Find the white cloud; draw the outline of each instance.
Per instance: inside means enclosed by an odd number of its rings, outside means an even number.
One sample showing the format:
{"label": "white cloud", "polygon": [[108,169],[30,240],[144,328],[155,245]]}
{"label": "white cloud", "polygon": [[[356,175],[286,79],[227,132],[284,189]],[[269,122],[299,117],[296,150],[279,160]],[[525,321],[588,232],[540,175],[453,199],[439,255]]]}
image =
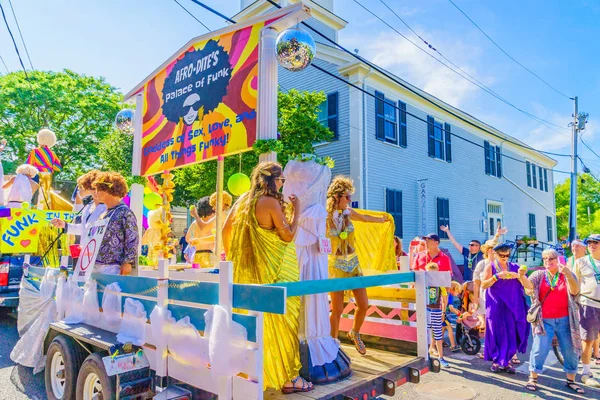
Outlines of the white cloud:
{"label": "white cloud", "polygon": [[[466,100],[474,98],[479,89],[471,83],[453,72],[404,39],[394,32],[381,33],[374,39],[366,35],[344,38],[342,45],[349,44],[360,49],[360,55],[414,85],[456,107],[460,107]],[[420,35],[440,47],[442,54],[460,54],[462,62],[457,61],[448,56],[456,64],[483,83],[489,86],[494,80],[489,76],[483,77],[479,75],[475,67],[479,59],[480,52],[478,48],[460,41],[440,40],[434,39],[435,35],[417,29]],[[445,61],[436,53],[428,49],[426,51],[450,66],[457,70]],[[410,39],[417,43],[418,39],[411,35]]]}

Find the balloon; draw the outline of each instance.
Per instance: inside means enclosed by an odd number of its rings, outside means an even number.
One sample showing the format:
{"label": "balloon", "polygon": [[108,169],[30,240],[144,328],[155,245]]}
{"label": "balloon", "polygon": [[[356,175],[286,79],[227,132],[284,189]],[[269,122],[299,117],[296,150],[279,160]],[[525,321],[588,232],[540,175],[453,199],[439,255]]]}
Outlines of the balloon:
{"label": "balloon", "polygon": [[117,115],[115,119],[115,124],[118,129],[123,133],[129,134],[133,133],[134,129],[133,122],[135,112],[131,109],[122,109]]}
{"label": "balloon", "polygon": [[150,210],[154,210],[162,206],[163,202],[163,200],[161,196],[156,193],[151,193],[144,196],[144,198],[143,203],[146,208]]}
{"label": "balloon", "polygon": [[307,67],[311,63],[316,52],[316,47],[315,42],[311,35],[305,30],[298,28],[293,28],[283,31],[278,37],[276,43],[276,57],[280,65],[286,69],[292,71],[300,71]]}
{"label": "balloon", "polygon": [[148,187],[144,187],[144,194],[146,195],[152,193],[153,193],[152,189],[151,189]]}
{"label": "balloon", "polygon": [[31,207],[30,203],[26,202],[24,202],[21,204],[21,208],[25,209],[29,209]]}
{"label": "balloon", "polygon": [[239,196],[249,190],[251,186],[250,180],[248,176],[242,173],[234,173],[228,180],[227,185],[230,192],[235,196]]}

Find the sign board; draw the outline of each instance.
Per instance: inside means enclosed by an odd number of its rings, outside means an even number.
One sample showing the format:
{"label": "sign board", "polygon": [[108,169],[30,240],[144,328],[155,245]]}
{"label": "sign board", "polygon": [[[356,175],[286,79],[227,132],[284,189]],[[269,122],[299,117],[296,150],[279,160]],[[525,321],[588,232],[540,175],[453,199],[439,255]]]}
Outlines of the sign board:
{"label": "sign board", "polygon": [[106,229],[105,229],[108,222],[108,219],[103,219],[96,222],[88,228],[85,237],[82,242],[82,250],[77,262],[74,274],[75,280],[81,282],[88,281],[91,277],[94,266]]}
{"label": "sign board", "polygon": [[46,210],[33,210],[27,209],[13,208],[9,210],[9,215],[0,219],[0,253],[6,254],[23,253],[36,253],[38,249],[40,230],[49,223],[52,219],[57,218],[69,222],[73,220],[75,213],[71,212]]}
{"label": "sign board", "polygon": [[427,179],[417,181],[419,188],[419,197],[420,219],[420,225],[421,235],[428,235],[427,228],[427,216],[428,209],[427,205],[428,201],[427,188]]}
{"label": "sign board", "polygon": [[107,375],[111,376],[149,367],[149,363],[143,351],[139,351],[137,352],[114,356],[107,356],[103,357],[103,362]]}
{"label": "sign board", "polygon": [[204,161],[249,150],[256,140],[257,132],[258,63],[260,30],[274,20],[269,20],[194,42],[165,67],[143,85],[143,116],[141,134],[141,175],[150,175]]}

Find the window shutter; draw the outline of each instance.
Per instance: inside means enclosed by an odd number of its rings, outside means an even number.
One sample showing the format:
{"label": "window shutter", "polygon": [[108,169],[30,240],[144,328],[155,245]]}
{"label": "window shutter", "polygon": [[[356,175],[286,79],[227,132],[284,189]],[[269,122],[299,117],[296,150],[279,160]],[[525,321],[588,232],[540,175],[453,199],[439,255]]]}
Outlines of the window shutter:
{"label": "window shutter", "polygon": [[385,97],[383,93],[377,91],[375,92],[376,100],[375,98],[376,116],[376,139],[381,140],[385,140],[385,133],[384,102]]}
{"label": "window shutter", "polygon": [[554,242],[553,235],[552,218],[549,216],[546,217],[547,225],[547,238],[548,242]]}
{"label": "window shutter", "polygon": [[496,176],[500,178],[502,177],[502,157],[501,150],[500,146],[496,146],[496,166],[497,174]]}
{"label": "window shutter", "polygon": [[336,140],[339,138],[338,127],[338,92],[328,94],[327,99],[328,128],[333,132],[333,139]]}
{"label": "window shutter", "polygon": [[531,187],[532,186],[531,179],[531,166],[530,162],[527,161],[526,163],[527,175],[527,186]]}
{"label": "window shutter", "polygon": [[399,140],[399,145],[403,147],[407,147],[407,122],[406,107],[406,103],[399,101],[398,106],[400,110],[399,115],[400,116],[399,121],[400,129]]}
{"label": "window shutter", "polygon": [[386,188],[386,212],[390,213],[391,215],[394,211],[394,194],[392,190]]}
{"label": "window shutter", "polygon": [[402,191],[395,191],[395,212],[394,216],[395,222],[395,228],[396,236],[403,238],[403,214],[402,210],[403,208],[402,195]]}
{"label": "window shutter", "polygon": [[452,162],[451,147],[451,127],[449,123],[445,123],[444,125],[445,139],[445,150],[446,161],[448,162]]}
{"label": "window shutter", "polygon": [[537,169],[535,164],[533,164],[531,165],[532,171],[532,182],[533,186],[531,186],[535,189],[537,189]]}
{"label": "window shutter", "polygon": [[489,175],[491,173],[490,168],[490,145],[488,141],[484,141],[484,145],[485,163],[485,173]]}
{"label": "window shutter", "polygon": [[544,190],[543,174],[543,170],[541,166],[539,168],[538,166],[539,176],[539,186],[540,190]]}
{"label": "window shutter", "polygon": [[544,169],[544,191],[547,192],[548,192],[548,180],[547,169]]}
{"label": "window shutter", "polygon": [[428,155],[431,157],[435,157],[435,148],[434,127],[434,118],[431,116],[427,116],[427,120],[428,142]]}

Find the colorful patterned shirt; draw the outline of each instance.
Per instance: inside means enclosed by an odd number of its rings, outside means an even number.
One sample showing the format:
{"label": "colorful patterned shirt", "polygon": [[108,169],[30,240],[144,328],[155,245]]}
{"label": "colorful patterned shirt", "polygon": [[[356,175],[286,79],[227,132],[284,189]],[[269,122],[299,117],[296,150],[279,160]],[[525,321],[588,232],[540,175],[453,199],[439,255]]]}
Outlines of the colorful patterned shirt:
{"label": "colorful patterned shirt", "polygon": [[27,159],[26,163],[31,165],[37,168],[41,172],[47,172],[52,173],[61,171],[62,167],[60,161],[56,155],[49,147],[45,146],[40,146],[42,147],[37,147],[32,150],[31,151]]}
{"label": "colorful patterned shirt", "polygon": [[127,263],[136,265],[139,240],[139,233],[137,227],[137,220],[133,212],[122,201],[120,204],[107,210],[99,219],[109,218],[105,234],[103,238],[97,258],[96,263],[106,265],[121,265]]}

